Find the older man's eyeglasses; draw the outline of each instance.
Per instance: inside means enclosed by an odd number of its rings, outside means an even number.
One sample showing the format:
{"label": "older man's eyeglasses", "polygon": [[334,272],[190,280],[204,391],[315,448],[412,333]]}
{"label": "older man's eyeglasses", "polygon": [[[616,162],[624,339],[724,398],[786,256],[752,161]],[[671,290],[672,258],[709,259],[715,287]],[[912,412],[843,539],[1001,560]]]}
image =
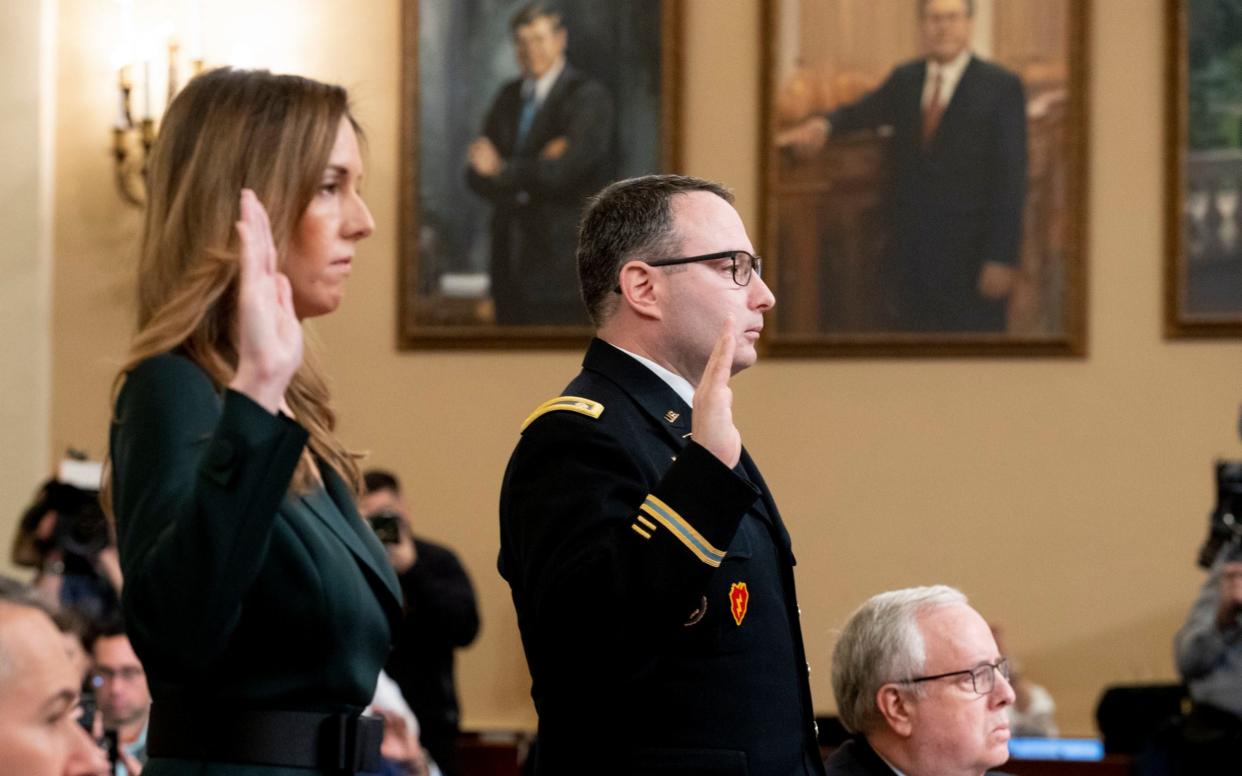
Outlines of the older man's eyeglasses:
{"label": "older man's eyeglasses", "polygon": [[995,678],[997,674],[1008,680],[1010,676],[1010,669],[1008,660],[1003,658],[995,663],[982,665],[975,668],[927,676],[917,677],[906,680],[904,683],[914,684],[958,676],[968,675],[971,679],[973,691],[978,695],[982,696],[990,694],[995,686]]}
{"label": "older man's eyeglasses", "polygon": [[[653,267],[671,266],[715,260],[731,259],[731,272],[734,283],[739,286],[746,287],[754,276],[761,276],[762,270],[762,258],[743,250],[730,250],[695,256],[660,259],[638,259]],[[620,293],[619,285],[613,291]]]}

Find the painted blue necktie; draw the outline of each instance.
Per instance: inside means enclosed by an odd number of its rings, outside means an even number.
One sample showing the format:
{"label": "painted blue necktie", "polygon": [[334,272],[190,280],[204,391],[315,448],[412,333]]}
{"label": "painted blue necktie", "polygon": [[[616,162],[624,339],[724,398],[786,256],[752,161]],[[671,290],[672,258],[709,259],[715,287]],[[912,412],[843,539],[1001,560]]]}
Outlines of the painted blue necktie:
{"label": "painted blue necktie", "polygon": [[516,140],[516,146],[521,147],[524,143],[528,134],[538,107],[535,90],[532,83],[529,88],[523,87],[524,96],[521,111],[519,115]]}

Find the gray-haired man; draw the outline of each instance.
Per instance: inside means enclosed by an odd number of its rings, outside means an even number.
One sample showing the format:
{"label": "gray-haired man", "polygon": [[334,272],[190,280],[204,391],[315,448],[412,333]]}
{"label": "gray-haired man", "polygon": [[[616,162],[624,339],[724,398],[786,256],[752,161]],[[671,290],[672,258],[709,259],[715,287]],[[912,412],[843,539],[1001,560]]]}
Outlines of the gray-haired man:
{"label": "gray-haired man", "polygon": [[111,772],[106,757],[77,722],[80,676],[64,648],[64,641],[49,615],[17,590],[0,590],[0,768],[5,773],[26,776],[104,776]]}
{"label": "gray-haired man", "polygon": [[832,680],[839,716],[855,736],[827,759],[827,776],[978,776],[1008,760],[1009,725],[1006,710],[1016,697],[1007,679],[1008,668],[983,617],[970,606],[961,592],[943,585],[892,591],[873,596],[850,617],[834,650]]}

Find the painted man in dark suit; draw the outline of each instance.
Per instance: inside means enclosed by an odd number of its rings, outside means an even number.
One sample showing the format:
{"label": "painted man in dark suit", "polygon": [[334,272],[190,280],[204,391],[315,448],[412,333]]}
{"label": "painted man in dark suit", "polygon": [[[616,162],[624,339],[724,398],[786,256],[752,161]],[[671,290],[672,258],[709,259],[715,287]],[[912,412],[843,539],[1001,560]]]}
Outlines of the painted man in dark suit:
{"label": "painted man in dark suit", "polygon": [[816,117],[778,137],[778,143],[808,152],[820,149],[829,134],[890,126],[893,176],[888,215],[890,255],[897,280],[898,317],[894,328],[907,331],[1004,332],[1007,301],[1017,282],[1023,211],[1027,182],[1026,104],[1021,81],[1013,72],[974,56],[969,48],[973,24],[973,0],[923,0],[920,13],[927,57],[899,65],[875,91],[824,116]]}
{"label": "painted man in dark suit", "polygon": [[539,718],[536,775],[566,774],[747,774],[761,776],[821,773],[794,582],[791,540],[766,484],[745,449],[732,418],[730,376],[756,363],[756,341],[775,299],[759,273],[760,263],[727,191],[715,183],[679,176],[648,176],[615,183],[593,198],[584,215],[578,254],[582,295],[597,332],[584,357],[583,369],[560,396],[543,403],[527,419],[506,471],[501,495],[499,568],[512,590]]}
{"label": "painted man in dark suit", "polygon": [[578,218],[586,198],[612,178],[614,118],[613,102],[602,85],[566,63],[567,34],[559,13],[538,2],[520,8],[510,23],[521,77],[505,85],[492,103],[481,135],[469,147],[467,181],[473,191],[493,203],[491,289],[498,324],[587,324],[578,293],[574,262]]}
{"label": "painted man in dark suit", "polygon": [[842,631],[833,654],[832,681],[841,722],[856,735],[832,753],[826,763],[828,776],[980,776],[1008,760],[1009,723],[1008,708],[1016,698],[1008,679],[1008,663],[1000,653],[987,623],[959,591],[943,585],[892,591],[873,596],[854,613]]}

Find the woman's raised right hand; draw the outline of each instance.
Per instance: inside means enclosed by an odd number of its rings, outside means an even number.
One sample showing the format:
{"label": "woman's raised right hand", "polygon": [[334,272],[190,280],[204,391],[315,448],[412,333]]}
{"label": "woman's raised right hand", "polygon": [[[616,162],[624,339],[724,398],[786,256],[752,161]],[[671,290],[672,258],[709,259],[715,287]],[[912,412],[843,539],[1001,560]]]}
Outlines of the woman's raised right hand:
{"label": "woman's raised right hand", "polygon": [[244,394],[274,414],[280,408],[288,385],[302,362],[303,340],[301,325],[294,311],[290,281],[278,268],[278,258],[267,213],[252,190],[243,189],[240,198],[240,219],[235,225],[239,239],[239,266],[237,338],[238,368],[230,387]]}

